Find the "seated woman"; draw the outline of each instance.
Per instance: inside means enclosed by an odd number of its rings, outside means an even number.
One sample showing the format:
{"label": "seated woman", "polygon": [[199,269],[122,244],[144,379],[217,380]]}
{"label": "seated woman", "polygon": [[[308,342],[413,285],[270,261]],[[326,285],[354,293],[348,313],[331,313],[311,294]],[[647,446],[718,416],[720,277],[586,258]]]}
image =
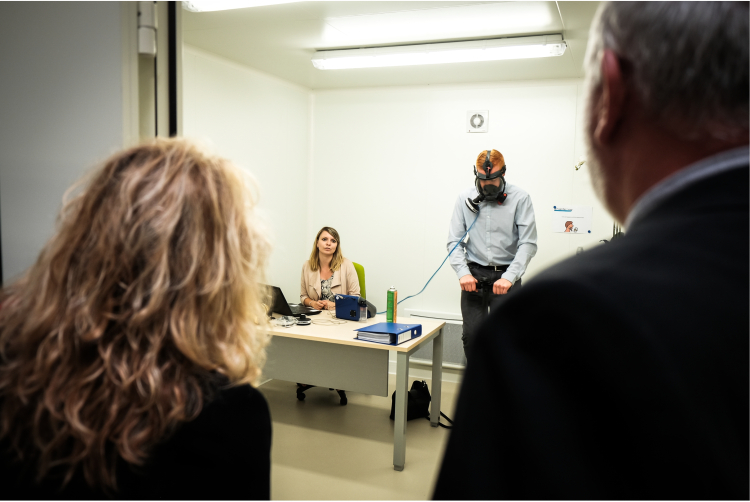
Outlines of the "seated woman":
{"label": "seated woman", "polygon": [[335,294],[353,295],[360,296],[360,288],[357,274],[351,261],[343,256],[338,232],[330,227],[323,227],[316,236],[310,258],[304,262],[302,269],[300,298],[302,303],[310,308],[321,309],[332,308]]}
{"label": "seated woman", "polygon": [[[317,234],[313,244],[313,248],[309,259],[305,261],[302,268],[300,301],[306,306],[317,309],[332,309],[335,305],[334,298],[336,294],[353,295],[360,296],[360,288],[357,274],[352,262],[343,256],[338,232],[331,227],[323,227]],[[313,386],[298,383],[298,399],[304,399],[304,391]],[[345,392],[337,389],[340,399],[340,404],[346,405],[348,401]]]}
{"label": "seated woman", "polygon": [[248,210],[254,204],[244,173],[227,161],[206,155],[184,140],[163,139],[116,154],[89,177],[78,195],[63,206],[56,231],[34,264],[20,279],[0,292],[0,485],[6,498],[224,499],[228,498],[269,499],[271,428],[269,409],[263,395],[249,384],[259,377],[268,341],[260,290],[268,248],[267,239]]}

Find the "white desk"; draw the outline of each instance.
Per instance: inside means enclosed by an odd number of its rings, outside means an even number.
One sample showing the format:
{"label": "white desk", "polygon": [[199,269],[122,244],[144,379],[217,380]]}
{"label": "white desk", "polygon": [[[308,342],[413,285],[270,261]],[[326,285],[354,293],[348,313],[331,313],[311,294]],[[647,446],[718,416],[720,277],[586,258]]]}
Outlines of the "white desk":
{"label": "white desk", "polygon": [[[267,349],[268,357],[263,373],[264,378],[277,379],[388,397],[388,355],[390,350],[397,352],[396,397],[393,464],[395,470],[402,471],[405,464],[405,444],[409,358],[423,343],[433,340],[433,357],[430,419],[432,427],[437,427],[440,414],[443,345],[442,330],[445,322],[419,318],[398,318],[398,323],[422,325],[422,335],[408,342],[395,346],[356,340],[354,329],[386,321],[385,315],[379,315],[365,323],[348,321],[340,325],[324,325],[294,326],[287,328],[272,325],[271,333],[273,337]],[[323,313],[311,319],[327,318],[327,314]]]}

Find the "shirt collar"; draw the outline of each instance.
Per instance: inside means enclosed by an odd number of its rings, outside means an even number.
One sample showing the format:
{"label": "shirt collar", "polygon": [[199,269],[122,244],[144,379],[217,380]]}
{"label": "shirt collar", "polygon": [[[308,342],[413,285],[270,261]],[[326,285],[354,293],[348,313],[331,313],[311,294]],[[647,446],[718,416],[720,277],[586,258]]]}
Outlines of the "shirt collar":
{"label": "shirt collar", "polygon": [[746,166],[750,163],[750,151],[748,146],[743,146],[719,153],[701,160],[686,167],[669,176],[649,189],[637,199],[628,216],[624,226],[628,230],[635,222],[640,220],[658,206],[662,202],[675,193],[687,187],[704,179],[739,167]]}

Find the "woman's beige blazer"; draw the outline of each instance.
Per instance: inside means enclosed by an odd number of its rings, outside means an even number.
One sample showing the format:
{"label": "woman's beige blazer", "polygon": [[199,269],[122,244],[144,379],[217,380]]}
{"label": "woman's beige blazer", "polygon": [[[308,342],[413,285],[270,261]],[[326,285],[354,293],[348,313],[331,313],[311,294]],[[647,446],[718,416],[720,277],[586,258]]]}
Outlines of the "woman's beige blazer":
{"label": "woman's beige blazer", "polygon": [[[356,271],[351,261],[345,258],[339,270],[335,271],[331,289],[333,293],[360,296],[360,288]],[[321,286],[320,271],[312,271],[307,261],[305,261],[302,268],[300,301],[303,305],[306,299],[319,300],[321,295]]]}

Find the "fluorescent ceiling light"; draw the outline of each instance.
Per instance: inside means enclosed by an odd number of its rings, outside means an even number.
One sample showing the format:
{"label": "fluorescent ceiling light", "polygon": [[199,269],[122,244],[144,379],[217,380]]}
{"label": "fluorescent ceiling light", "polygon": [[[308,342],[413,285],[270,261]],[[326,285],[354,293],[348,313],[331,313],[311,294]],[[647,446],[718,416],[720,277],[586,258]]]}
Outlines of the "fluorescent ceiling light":
{"label": "fluorescent ceiling light", "polygon": [[567,46],[561,35],[548,35],[472,41],[355,49],[319,51],[312,56],[312,64],[319,69],[338,69],[418,65],[501,60],[562,56]]}
{"label": "fluorescent ceiling light", "polygon": [[183,0],[182,4],[185,9],[195,12],[202,12],[226,10],[237,9],[270,5],[274,5],[288,3],[294,3],[301,0]]}
{"label": "fluorescent ceiling light", "polygon": [[[490,39],[524,33],[559,33],[562,29],[556,5],[552,2],[523,2],[503,2],[462,5],[450,1],[446,7],[435,7],[441,2],[428,2],[426,8],[415,7],[414,2],[404,3],[411,9],[360,15],[326,17],[322,39],[327,46],[373,46],[415,43],[428,40]],[[394,2],[395,6],[403,4]]]}

